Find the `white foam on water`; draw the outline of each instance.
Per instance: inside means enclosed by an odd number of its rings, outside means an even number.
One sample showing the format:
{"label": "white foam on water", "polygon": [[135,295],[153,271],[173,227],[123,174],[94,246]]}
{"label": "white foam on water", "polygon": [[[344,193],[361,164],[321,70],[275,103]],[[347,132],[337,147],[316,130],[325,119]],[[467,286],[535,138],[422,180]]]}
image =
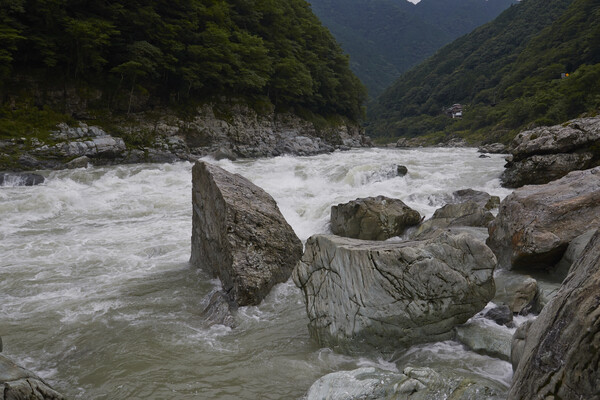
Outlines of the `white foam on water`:
{"label": "white foam on water", "polygon": [[[308,334],[306,313],[301,294],[291,281],[276,286],[260,306],[240,308],[234,330],[218,325],[207,329],[201,316],[204,298],[220,283],[188,266],[191,231],[191,163],[145,164],[46,172],[44,186],[0,188],[0,290],[1,332],[6,354],[38,371],[70,399],[135,397],[187,399],[199,392],[206,398],[299,398],[318,377],[335,370],[371,366],[393,370],[398,362],[373,357],[349,357],[318,349]],[[474,149],[366,149],[309,157],[280,157],[268,159],[211,162],[244,176],[271,194],[292,227],[303,241],[315,233],[328,233],[330,206],[361,197],[384,195],[401,199],[428,217],[441,205],[445,194],[468,187],[504,197],[509,193],[497,180],[504,162],[501,155],[481,160]],[[505,381],[505,363],[477,358],[478,373]],[[462,349],[454,345],[440,358],[467,366]],[[397,164],[408,166],[409,173],[402,178],[394,175]],[[423,354],[436,352],[426,348]],[[439,352],[433,362],[440,362]]]}

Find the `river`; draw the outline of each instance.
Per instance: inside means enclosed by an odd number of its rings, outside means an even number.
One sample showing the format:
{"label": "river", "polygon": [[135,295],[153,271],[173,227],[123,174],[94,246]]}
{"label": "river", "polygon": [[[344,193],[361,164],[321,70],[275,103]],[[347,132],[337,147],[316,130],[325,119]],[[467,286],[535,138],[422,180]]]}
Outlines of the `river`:
{"label": "river", "polygon": [[[36,187],[0,187],[0,334],[4,342],[4,354],[45,378],[55,389],[74,399],[299,399],[316,379],[330,372],[372,365],[391,370],[401,370],[406,366],[448,366],[508,386],[512,374],[510,364],[467,351],[452,341],[418,346],[394,355],[373,353],[358,357],[344,356],[318,346],[310,340],[306,326],[308,322],[299,290],[291,281],[277,286],[260,306],[241,308],[236,317],[236,328],[207,327],[200,316],[208,296],[220,283],[189,266],[191,226],[191,163],[130,165],[46,172],[47,182]],[[473,188],[504,197],[510,192],[500,187],[498,178],[505,162],[500,154],[481,159],[474,149],[362,149],[310,157],[280,157],[267,159],[213,162],[230,171],[243,175],[272,194],[289,223],[304,242],[311,234],[327,232],[330,206],[360,197],[383,195],[399,198],[428,217],[444,202],[444,196],[457,189]],[[395,167],[400,164],[408,167],[408,176],[398,178]]]}

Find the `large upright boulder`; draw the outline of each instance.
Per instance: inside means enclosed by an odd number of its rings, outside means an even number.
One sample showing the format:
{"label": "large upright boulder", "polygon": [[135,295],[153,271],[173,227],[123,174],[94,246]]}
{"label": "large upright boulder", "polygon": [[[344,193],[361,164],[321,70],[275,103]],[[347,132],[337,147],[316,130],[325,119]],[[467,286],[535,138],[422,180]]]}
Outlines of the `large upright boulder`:
{"label": "large upright boulder", "polygon": [[520,356],[509,394],[508,400],[551,399],[577,399],[596,400],[600,399],[600,300],[598,289],[600,285],[600,229],[587,246],[583,256],[573,265],[569,274],[555,298],[543,309],[539,316],[527,330],[524,345],[520,344]]}
{"label": "large upright boulder", "polygon": [[317,235],[308,239],[304,255],[294,271],[293,280],[303,291],[308,315],[310,333],[321,345],[335,347],[343,351],[352,352],[365,348],[395,349],[416,343],[449,339],[452,335],[452,327],[465,322],[484,307],[494,295],[495,288],[492,274],[497,261],[490,249],[468,234],[449,235],[444,233],[431,240],[394,243],[357,240],[330,235]]}
{"label": "large upright boulder", "polygon": [[7,357],[0,355],[0,400],[63,400],[66,398],[53,389],[41,378],[32,372],[25,369],[17,365]]}
{"label": "large upright boulder", "polygon": [[516,190],[501,202],[499,214],[489,227],[490,236],[487,243],[497,256],[500,268],[550,268],[559,262],[571,241],[591,228],[600,226],[600,166],[586,171],[575,171],[560,179],[545,185],[527,186]]}
{"label": "large upright boulder", "polygon": [[571,171],[587,169],[600,165],[600,117],[574,119],[564,124],[547,127],[540,127],[519,133],[510,145],[512,160],[508,162],[507,167],[501,178],[503,185],[514,188],[529,184],[544,184],[564,176]]}
{"label": "large upright boulder", "polygon": [[401,235],[407,227],[417,225],[421,220],[420,214],[398,199],[390,198],[383,196],[361,198],[331,207],[331,229],[334,234],[346,237],[368,240],[382,240]]}
{"label": "large upright boulder", "polygon": [[241,306],[259,304],[275,284],[284,282],[290,277],[292,270],[302,255],[302,244],[282,215],[272,197],[263,190],[240,175],[230,173],[214,165],[204,162],[197,162],[193,168],[193,221],[191,263],[205,270],[222,281],[223,288],[233,302]]}

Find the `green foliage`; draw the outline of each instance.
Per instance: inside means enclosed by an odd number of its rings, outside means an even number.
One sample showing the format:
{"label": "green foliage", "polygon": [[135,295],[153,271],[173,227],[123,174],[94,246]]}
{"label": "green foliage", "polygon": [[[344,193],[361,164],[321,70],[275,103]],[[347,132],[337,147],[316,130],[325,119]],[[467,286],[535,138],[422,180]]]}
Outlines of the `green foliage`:
{"label": "green foliage", "polygon": [[310,0],[311,6],[315,13],[331,31],[351,58],[351,68],[368,88],[370,96],[374,98],[380,94],[388,87],[404,72],[434,53],[439,48],[456,38],[491,20],[516,1],[509,0],[422,0],[416,5],[404,0]]}
{"label": "green foliage", "polygon": [[0,11],[0,88],[15,88],[28,75],[45,82],[52,82],[55,89],[70,85],[88,85],[101,88],[106,107],[120,107],[128,94],[127,112],[134,108],[136,95],[147,93],[164,104],[180,101],[206,101],[220,97],[265,98],[283,108],[303,107],[313,112],[326,114],[337,113],[356,120],[362,117],[362,105],[366,96],[364,87],[349,69],[348,61],[331,35],[320,23],[304,0],[117,0],[109,1],[33,0],[0,0],[3,5]]}
{"label": "green foliage", "polygon": [[[430,132],[460,133],[465,136],[482,140],[508,140],[519,130],[535,126],[556,124],[599,108],[600,84],[600,5],[594,0],[527,0],[507,10],[493,22],[443,48],[434,56],[406,74],[384,93],[371,110],[368,132],[376,136],[423,134]],[[440,117],[442,109],[456,103],[469,106],[463,113],[463,119],[457,122],[447,118],[442,127],[426,123],[433,118]],[[410,123],[423,130],[406,132]],[[561,73],[570,73],[569,78],[561,79]]]}
{"label": "green foliage", "polygon": [[0,108],[0,139],[8,139],[28,137],[36,137],[47,142],[50,131],[56,129],[56,125],[61,122],[74,123],[72,119],[65,115],[45,107],[41,109],[35,106],[29,101],[15,106],[14,108],[5,106]]}

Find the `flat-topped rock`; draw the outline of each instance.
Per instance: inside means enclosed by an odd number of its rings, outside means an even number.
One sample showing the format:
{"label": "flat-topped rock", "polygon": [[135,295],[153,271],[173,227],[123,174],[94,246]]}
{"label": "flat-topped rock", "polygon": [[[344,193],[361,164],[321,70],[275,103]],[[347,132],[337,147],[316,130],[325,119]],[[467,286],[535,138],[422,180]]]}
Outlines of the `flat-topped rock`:
{"label": "flat-topped rock", "polygon": [[452,335],[452,328],[465,322],[483,308],[493,296],[495,289],[492,274],[497,261],[490,249],[468,234],[449,235],[444,233],[430,240],[394,243],[366,241],[330,235],[316,235],[307,240],[305,253],[294,271],[294,283],[303,290],[309,321],[309,332],[320,344],[351,352],[364,348],[396,349],[417,343],[449,339]]}
{"label": "flat-topped rock", "polygon": [[273,198],[263,190],[242,176],[230,173],[214,165],[204,162],[197,162],[193,168],[193,221],[191,263],[220,278],[224,290],[232,301],[239,306],[259,304],[275,284],[284,282],[290,277],[292,270],[302,255],[302,244],[282,215]]}

